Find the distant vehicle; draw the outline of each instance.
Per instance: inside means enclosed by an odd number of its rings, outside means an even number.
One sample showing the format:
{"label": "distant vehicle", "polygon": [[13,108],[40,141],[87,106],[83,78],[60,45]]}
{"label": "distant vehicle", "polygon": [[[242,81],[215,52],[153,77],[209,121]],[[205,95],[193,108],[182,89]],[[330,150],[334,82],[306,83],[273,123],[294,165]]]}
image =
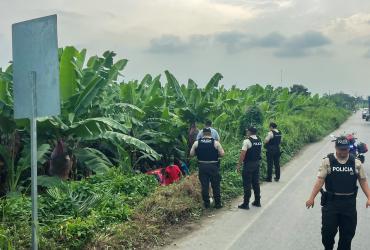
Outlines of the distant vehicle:
{"label": "distant vehicle", "polygon": [[364,108],[362,112],[362,119],[366,119],[367,114],[369,113],[368,108]]}

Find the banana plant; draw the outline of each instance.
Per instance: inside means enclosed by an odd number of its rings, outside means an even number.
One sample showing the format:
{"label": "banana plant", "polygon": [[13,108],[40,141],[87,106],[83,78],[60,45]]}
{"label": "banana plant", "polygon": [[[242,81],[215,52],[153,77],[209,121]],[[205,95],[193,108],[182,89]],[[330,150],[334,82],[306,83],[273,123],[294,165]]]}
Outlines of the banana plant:
{"label": "banana plant", "polygon": [[[20,182],[25,180],[21,179],[27,170],[30,169],[31,156],[30,153],[30,146],[27,142],[23,148],[20,152],[15,152],[14,149],[16,148],[15,146],[11,147],[5,147],[4,145],[0,145],[0,154],[4,160],[6,171],[6,192],[14,193],[18,191],[19,186]],[[47,155],[50,150],[50,145],[46,144],[41,144],[43,145],[38,146],[37,155],[38,167],[42,166],[47,160]],[[17,158],[20,156],[19,160]]]}

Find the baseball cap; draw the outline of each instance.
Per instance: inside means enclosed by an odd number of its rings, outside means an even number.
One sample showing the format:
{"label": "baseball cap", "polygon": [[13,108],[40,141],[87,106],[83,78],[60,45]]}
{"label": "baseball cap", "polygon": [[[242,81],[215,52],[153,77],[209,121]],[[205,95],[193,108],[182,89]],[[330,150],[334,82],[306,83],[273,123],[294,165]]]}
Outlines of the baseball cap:
{"label": "baseball cap", "polygon": [[247,130],[252,133],[255,134],[257,133],[257,129],[254,127],[249,127]]}
{"label": "baseball cap", "polygon": [[338,137],[335,141],[335,146],[339,149],[349,149],[350,147],[350,143],[348,139],[344,136],[342,136]]}

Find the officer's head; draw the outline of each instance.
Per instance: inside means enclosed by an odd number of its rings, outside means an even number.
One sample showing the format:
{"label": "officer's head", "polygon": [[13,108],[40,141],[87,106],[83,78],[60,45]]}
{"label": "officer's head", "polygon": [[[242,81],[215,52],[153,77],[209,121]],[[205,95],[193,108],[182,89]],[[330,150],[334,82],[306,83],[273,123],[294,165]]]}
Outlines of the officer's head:
{"label": "officer's head", "polygon": [[277,128],[277,124],[273,122],[271,122],[269,126],[270,129],[273,130],[271,129],[276,129]]}
{"label": "officer's head", "polygon": [[337,138],[335,142],[336,154],[338,158],[340,158],[344,159],[348,157],[350,149],[350,143],[348,139],[345,136],[341,136]]}
{"label": "officer's head", "polygon": [[250,136],[258,134],[257,133],[257,129],[254,127],[249,127],[247,130],[247,136]]}
{"label": "officer's head", "polygon": [[209,128],[204,128],[203,131],[203,136],[206,137],[211,137],[211,129]]}
{"label": "officer's head", "polygon": [[206,127],[211,127],[212,125],[212,121],[208,120],[207,119],[205,123]]}

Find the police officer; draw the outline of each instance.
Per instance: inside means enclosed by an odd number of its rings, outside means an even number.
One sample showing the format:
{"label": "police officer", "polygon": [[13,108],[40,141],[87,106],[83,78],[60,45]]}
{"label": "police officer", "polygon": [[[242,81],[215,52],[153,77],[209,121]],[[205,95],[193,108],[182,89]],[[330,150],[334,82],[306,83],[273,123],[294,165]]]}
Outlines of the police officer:
{"label": "police officer", "polygon": [[219,167],[219,157],[224,157],[224,151],[220,143],[212,138],[211,128],[205,128],[201,131],[203,132],[203,137],[194,143],[192,147],[190,152],[190,156],[196,155],[198,160],[199,165],[199,178],[201,185],[202,192],[202,196],[204,203],[205,208],[210,208],[209,189],[209,183],[211,183],[215,205],[217,209],[222,207],[221,202],[220,186],[221,178]]}
{"label": "police officer", "polygon": [[243,163],[242,177],[243,181],[244,195],[244,202],[237,208],[244,209],[249,209],[249,203],[251,195],[251,186],[253,187],[254,195],[255,199],[252,205],[257,207],[261,207],[260,198],[260,188],[259,179],[261,154],[262,147],[262,143],[261,139],[257,135],[257,129],[253,127],[249,127],[247,131],[247,138],[248,139],[244,140],[237,167],[237,171],[240,172],[240,167]]}
{"label": "police officer", "polygon": [[[326,250],[333,249],[335,241],[335,237],[339,227],[339,237],[338,250],[347,250],[351,249],[351,242],[355,234],[357,222],[356,197],[358,189],[357,182],[358,181],[367,198],[366,208],[370,206],[370,192],[366,176],[361,162],[352,155],[349,154],[349,142],[347,138],[343,136],[336,139],[336,154],[330,154],[325,158],[319,171],[317,180],[310,197],[306,203],[306,208],[314,207],[314,200],[317,194],[321,191],[322,195],[321,203],[322,207],[322,242]],[[325,183],[325,191],[321,190]]]}
{"label": "police officer", "polygon": [[273,165],[275,168],[275,176],[274,181],[278,182],[280,178],[280,158],[281,154],[280,147],[282,136],[281,132],[277,129],[277,124],[273,122],[271,122],[269,127],[270,131],[265,139],[266,154],[267,162],[267,176],[264,181],[271,182],[272,180],[272,173]]}

